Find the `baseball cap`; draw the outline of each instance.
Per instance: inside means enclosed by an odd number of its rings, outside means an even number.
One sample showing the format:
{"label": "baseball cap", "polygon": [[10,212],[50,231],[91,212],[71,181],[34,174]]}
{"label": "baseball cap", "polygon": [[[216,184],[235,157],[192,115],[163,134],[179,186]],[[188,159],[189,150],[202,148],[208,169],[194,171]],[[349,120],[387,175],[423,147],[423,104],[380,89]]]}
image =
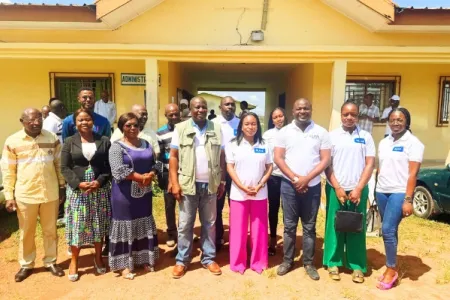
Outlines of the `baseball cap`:
{"label": "baseball cap", "polygon": [[400,97],[397,95],[393,95],[390,99],[390,100],[399,101],[400,101]]}
{"label": "baseball cap", "polygon": [[180,106],[182,104],[189,105],[189,103],[187,99],[183,99],[181,100],[180,101]]}

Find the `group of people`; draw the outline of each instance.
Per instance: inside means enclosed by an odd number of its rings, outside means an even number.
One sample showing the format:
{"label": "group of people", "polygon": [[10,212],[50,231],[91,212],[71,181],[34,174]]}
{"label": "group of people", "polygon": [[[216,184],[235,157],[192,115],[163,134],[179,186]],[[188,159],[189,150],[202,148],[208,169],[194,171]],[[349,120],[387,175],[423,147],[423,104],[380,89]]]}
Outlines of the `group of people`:
{"label": "group of people", "polygon": [[[353,271],[352,280],[362,284],[367,267],[365,232],[338,232],[335,226],[335,215],[338,210],[358,211],[365,217],[369,192],[368,183],[374,170],[376,151],[371,133],[363,129],[359,122],[379,118],[372,110],[371,95],[367,95],[364,104],[359,107],[352,101],[345,102],[341,109],[341,127],[329,132],[312,121],[312,104],[306,99],[295,100],[292,110],[293,120],[290,124],[284,108],[276,108],[270,113],[269,128],[263,135],[259,117],[248,109],[236,118],[236,101],[231,97],[221,98],[219,115],[211,121],[207,119],[208,109],[206,100],[198,96],[189,101],[189,118],[183,121],[181,111],[175,103],[167,105],[164,112],[168,122],[154,134],[145,131],[147,113],[144,106],[134,105],[131,112],[120,116],[115,136],[109,138],[111,127],[108,121],[93,112],[94,101],[92,89],[84,88],[77,93],[81,108],[64,120],[62,131],[63,147],[56,136],[42,129],[42,114],[36,109],[26,109],[21,118],[24,129],[8,138],[3,151],[2,168],[8,211],[17,209],[21,234],[19,257],[21,268],[16,275],[16,281],[22,281],[31,274],[35,258],[34,231],[38,214],[43,228],[45,251],[44,264],[56,277],[65,274],[56,263],[56,227],[51,218],[57,215],[58,199],[65,200],[66,239],[73,253],[68,275],[71,281],[78,281],[78,258],[80,247],[89,243],[95,246],[94,266],[97,273],[103,274],[107,271],[102,259],[102,246],[106,241],[110,270],[122,272],[123,278],[134,279],[136,266],[152,271],[158,258],[158,239],[152,211],[152,182],[156,177],[164,194],[168,247],[177,246],[176,262],[172,272],[173,278],[183,278],[191,261],[194,237],[194,224],[198,210],[201,225],[200,244],[202,252],[201,263],[213,276],[223,273],[214,258],[224,244],[223,211],[227,196],[230,209],[229,238],[230,270],[243,274],[249,268],[259,274],[268,267],[268,256],[276,254],[278,215],[282,203],[284,229],[283,242],[283,261],[276,272],[281,276],[287,274],[293,267],[296,250],[296,233],[299,219],[303,229],[303,265],[310,278],[317,281],[320,277],[314,264],[316,233],[316,221],[321,199],[321,175],[325,173],[327,180],[325,191],[327,200],[323,265],[327,268],[331,279],[340,281],[339,268],[344,266]],[[382,230],[386,253],[386,268],[376,287],[389,290],[398,278],[397,261],[398,227],[402,219],[412,214],[412,196],[424,149],[423,145],[410,131],[411,118],[407,109],[392,106],[386,118],[391,133],[379,143],[376,196],[383,221]],[[179,208],[178,227],[176,220],[175,209],[177,201]]]}

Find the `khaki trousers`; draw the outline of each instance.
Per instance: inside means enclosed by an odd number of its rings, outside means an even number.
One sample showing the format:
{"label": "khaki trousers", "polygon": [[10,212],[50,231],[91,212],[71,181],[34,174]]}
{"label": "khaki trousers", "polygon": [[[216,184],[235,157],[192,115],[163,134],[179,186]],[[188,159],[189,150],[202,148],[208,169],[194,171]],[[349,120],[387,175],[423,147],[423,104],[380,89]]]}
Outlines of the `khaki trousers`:
{"label": "khaki trousers", "polygon": [[44,256],[43,260],[45,268],[56,263],[58,238],[56,225],[58,213],[59,201],[53,201],[45,203],[36,204],[32,204],[16,201],[17,205],[17,214],[19,222],[20,236],[18,259],[22,268],[33,268],[35,263],[36,256],[35,233],[36,235],[37,218],[40,217],[40,222],[42,230],[43,236]]}

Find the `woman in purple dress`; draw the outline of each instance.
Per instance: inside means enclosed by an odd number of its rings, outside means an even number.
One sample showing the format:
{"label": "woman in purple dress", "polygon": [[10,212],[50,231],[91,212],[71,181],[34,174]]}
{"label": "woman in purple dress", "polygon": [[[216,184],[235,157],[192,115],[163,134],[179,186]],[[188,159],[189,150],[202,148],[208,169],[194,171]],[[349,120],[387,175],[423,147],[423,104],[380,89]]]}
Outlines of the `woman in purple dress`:
{"label": "woman in purple dress", "polygon": [[113,179],[111,195],[112,217],[110,235],[109,264],[112,271],[120,271],[125,279],[134,279],[135,274],[133,273],[135,266],[143,266],[146,271],[152,271],[158,256],[158,246],[156,232],[156,225],[152,213],[152,198],[151,183],[157,172],[153,150],[149,143],[138,137],[140,132],[138,118],[132,112],[121,115],[118,121],[118,129],[122,131],[124,135],[122,139],[113,143],[110,149],[109,158]]}

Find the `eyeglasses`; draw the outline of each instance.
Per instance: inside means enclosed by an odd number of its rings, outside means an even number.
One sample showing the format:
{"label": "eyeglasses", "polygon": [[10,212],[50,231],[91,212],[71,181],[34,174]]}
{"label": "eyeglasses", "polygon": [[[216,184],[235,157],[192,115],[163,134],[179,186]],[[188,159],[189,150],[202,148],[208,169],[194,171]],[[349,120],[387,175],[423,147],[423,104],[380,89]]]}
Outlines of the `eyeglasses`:
{"label": "eyeglasses", "polygon": [[82,99],[86,100],[88,99],[92,99],[95,97],[89,96],[82,96]]}
{"label": "eyeglasses", "polygon": [[139,125],[135,123],[131,124],[125,124],[124,126],[127,128],[131,128],[131,127],[135,128],[139,128]]}

